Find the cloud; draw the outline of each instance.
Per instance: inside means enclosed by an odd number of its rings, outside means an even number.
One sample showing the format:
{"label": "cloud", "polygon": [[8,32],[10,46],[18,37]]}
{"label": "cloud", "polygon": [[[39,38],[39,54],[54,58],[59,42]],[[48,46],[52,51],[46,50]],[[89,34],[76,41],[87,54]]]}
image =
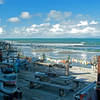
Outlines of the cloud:
{"label": "cloud", "polygon": [[94,21],[92,21],[89,23],[93,25],[94,24],[98,24],[98,22],[93,20]]}
{"label": "cloud", "polygon": [[33,26],[27,27],[25,31],[27,31],[25,32],[29,34],[32,33],[38,33],[39,32],[38,25],[35,24],[31,25]]}
{"label": "cloud", "polygon": [[21,20],[17,17],[11,17],[13,18],[9,18],[8,21],[11,22],[19,22]]}
{"label": "cloud", "polygon": [[68,37],[66,36],[71,37],[78,37],[76,36],[85,37],[94,36],[99,35],[100,30],[99,30],[94,26],[89,25],[91,24],[85,25],[87,24],[83,24],[83,26],[77,26],[77,24],[73,23],[67,24],[69,23],[50,24],[52,23],[43,23],[41,24],[33,24],[30,26],[18,28],[17,27],[13,29],[11,33],[15,34],[15,36],[19,36],[34,37]]}
{"label": "cloud", "polygon": [[52,21],[50,20],[60,21],[70,17],[72,13],[73,12],[62,12],[54,10],[51,10],[48,14],[48,18],[47,16],[46,21]]}
{"label": "cloud", "polygon": [[42,34],[48,32],[51,26],[50,27],[50,23],[44,23],[37,25],[38,24],[34,24],[29,27],[26,28],[26,32],[29,34],[42,33]]}
{"label": "cloud", "polygon": [[[22,12],[20,16],[21,18],[26,19],[30,18],[32,16],[28,13],[30,12]],[[10,22],[19,22],[20,20],[20,18],[18,17],[12,17],[7,20]]]}
{"label": "cloud", "polygon": [[77,26],[88,26],[88,21],[80,21],[79,25],[78,23]]}
{"label": "cloud", "polygon": [[[35,17],[37,17],[36,19],[36,21],[30,25],[28,24],[24,26],[25,25],[21,26],[21,25],[17,27],[15,25],[9,32],[9,36],[24,37],[87,37],[96,36],[100,36],[99,34],[100,30],[100,25],[97,20],[91,19],[87,19],[87,18],[85,19],[84,15],[77,15],[80,17],[84,17],[84,19],[82,18],[76,18],[76,16],[74,17],[69,17],[73,14],[70,12],[64,12],[53,10],[51,10],[48,14],[44,14],[44,16],[42,13],[42,18],[42,19],[39,17],[36,16],[38,16],[41,16],[41,14],[38,13],[37,15],[36,14],[32,15],[35,19]],[[13,17],[8,19],[8,21],[13,22],[17,22],[21,20],[21,18],[26,19],[31,17],[31,15],[30,16],[29,12],[22,12],[20,16],[21,17]],[[40,20],[40,23],[38,24],[34,23],[37,21],[37,18],[39,23]],[[22,21],[24,21],[23,19]]]}
{"label": "cloud", "polygon": [[68,33],[78,33],[76,34],[85,33],[91,33],[95,32],[96,29],[93,27],[86,27],[82,29],[72,28],[72,30]]}
{"label": "cloud", "polygon": [[53,25],[51,29],[48,31],[53,32],[62,32],[63,30],[60,26],[60,24],[56,24],[54,25]]}
{"label": "cloud", "polygon": [[41,24],[32,24],[31,26],[25,27],[16,27],[12,29],[10,33],[14,33],[12,35],[16,36],[14,35],[19,36],[25,36],[30,37],[28,36],[32,37],[36,36],[41,37],[39,36],[44,36],[45,33],[46,35],[50,28],[50,23],[43,23]]}
{"label": "cloud", "polygon": [[0,4],[4,4],[4,0],[0,0]]}
{"label": "cloud", "polygon": [[30,12],[22,12],[20,16],[20,17],[24,19],[28,19],[32,16],[28,13]]}
{"label": "cloud", "polygon": [[4,33],[3,32],[3,28],[1,26],[0,28],[0,34]]}

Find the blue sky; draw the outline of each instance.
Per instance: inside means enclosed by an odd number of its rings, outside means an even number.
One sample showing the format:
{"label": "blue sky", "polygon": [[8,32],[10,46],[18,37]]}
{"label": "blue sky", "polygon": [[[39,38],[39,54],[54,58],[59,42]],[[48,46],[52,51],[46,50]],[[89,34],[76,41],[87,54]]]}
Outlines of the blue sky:
{"label": "blue sky", "polygon": [[0,0],[0,37],[44,37],[64,37],[68,38],[73,37],[78,37],[82,38],[87,37],[100,37],[100,10],[100,0]]}

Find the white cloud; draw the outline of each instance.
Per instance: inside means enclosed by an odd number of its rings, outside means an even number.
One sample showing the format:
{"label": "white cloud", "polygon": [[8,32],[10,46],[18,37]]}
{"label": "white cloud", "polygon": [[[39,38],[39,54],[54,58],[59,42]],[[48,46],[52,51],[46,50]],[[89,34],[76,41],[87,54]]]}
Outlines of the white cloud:
{"label": "white cloud", "polygon": [[32,16],[28,13],[30,12],[22,12],[20,16],[20,17],[24,19],[28,19]]}
{"label": "white cloud", "polygon": [[0,4],[4,4],[4,0],[0,0]]}
{"label": "white cloud", "polygon": [[79,25],[78,23],[77,26],[88,26],[88,21],[80,21]]}
{"label": "white cloud", "polygon": [[27,32],[25,33],[32,34],[30,33],[35,33],[39,32],[39,29],[36,27],[39,27],[35,24],[31,25],[33,26],[27,27],[25,31]]}
{"label": "white cloud", "polygon": [[52,20],[59,21],[64,20],[69,17],[71,16],[72,12],[62,12],[54,10],[51,10],[49,13],[47,19],[46,17],[46,21],[51,21]]}
{"label": "white cloud", "polygon": [[98,24],[98,22],[93,20],[93,21],[90,22],[90,24]]}
{"label": "white cloud", "polygon": [[13,18],[9,18],[8,21],[11,22],[19,22],[21,20],[17,17],[11,17]]}
{"label": "white cloud", "polygon": [[27,34],[25,30],[26,30],[26,27],[22,27],[18,28],[20,27],[15,27],[15,28],[11,30],[11,33],[15,36],[26,36]]}
{"label": "white cloud", "polygon": [[44,23],[40,24],[32,24],[31,26],[25,27],[20,27],[22,28],[18,27],[20,28],[17,27],[13,28],[10,33],[14,33],[11,35],[18,36],[30,36],[31,37],[38,36],[38,37],[42,35],[47,34],[47,32],[49,32],[50,27],[50,23]]}
{"label": "white cloud", "polygon": [[73,23],[68,24],[64,23],[66,24],[62,23],[64,24],[53,24],[53,25],[49,23],[43,23],[41,24],[32,24],[31,26],[19,28],[15,28],[11,33],[13,33],[17,36],[25,36],[30,37],[28,36],[32,37],[36,37],[34,36],[39,37],[56,37],[63,36],[61,37],[65,36],[64,37],[70,36],[68,37],[75,37],[80,36],[81,38],[81,36],[85,37],[83,36],[88,37],[93,35],[94,36],[100,35],[99,34],[100,30],[96,30],[98,29],[94,26],[88,26],[90,25],[86,26],[76,26],[78,25]]}
{"label": "white cloud", "polygon": [[3,28],[1,26],[0,28],[0,34],[4,33],[3,32]]}
{"label": "white cloud", "polygon": [[48,32],[48,31],[50,28],[50,23],[45,23],[41,24],[38,25],[36,24],[31,25],[31,26],[26,28],[26,32],[30,34],[33,33],[43,33],[41,34]]}
{"label": "white cloud", "polygon": [[53,25],[51,29],[48,31],[53,32],[62,32],[63,30],[60,26],[60,24],[56,24],[54,25]]}
{"label": "white cloud", "polygon": [[[20,16],[21,18],[26,19],[30,18],[32,16],[28,13],[30,12],[22,12]],[[7,20],[10,22],[19,22],[20,21],[19,17],[12,17]]]}
{"label": "white cloud", "polygon": [[86,27],[82,29],[72,28],[72,30],[68,33],[78,33],[76,34],[83,33],[91,33],[95,32],[95,28],[93,27]]}
{"label": "white cloud", "polygon": [[[30,37],[68,37],[66,36],[71,37],[85,37],[98,36],[100,31],[100,26],[98,22],[93,19],[91,20],[92,19],[87,19],[83,18],[85,19],[76,18],[76,17],[72,19],[72,16],[71,18],[69,17],[73,14],[70,12],[64,12],[53,10],[52,10],[47,14],[47,18],[45,15],[40,24],[33,23],[32,25],[27,26],[17,27],[13,28],[11,32],[8,33],[11,34],[12,32],[12,35],[20,37],[20,36],[25,37],[23,36]],[[26,19],[24,18],[29,18],[32,16],[27,12],[22,12],[20,17]],[[12,22],[18,22],[19,20],[19,18],[17,17],[16,17],[9,18],[9,21]],[[79,15],[81,18],[81,16],[84,17],[83,15]],[[49,22],[44,22],[47,20]],[[38,18],[40,18],[39,16]],[[42,16],[43,18],[43,15]],[[18,20],[15,20],[16,19]]]}

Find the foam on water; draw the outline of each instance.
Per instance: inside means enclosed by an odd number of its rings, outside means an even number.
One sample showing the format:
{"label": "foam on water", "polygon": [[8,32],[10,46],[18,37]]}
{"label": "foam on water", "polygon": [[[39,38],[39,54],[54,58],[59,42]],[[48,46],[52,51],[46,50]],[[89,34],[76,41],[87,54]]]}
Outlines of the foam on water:
{"label": "foam on water", "polygon": [[[80,59],[83,57],[85,57],[88,59],[86,60],[92,59],[92,57],[96,55],[100,55],[100,39],[96,39],[95,37],[95,39],[83,38],[82,39],[76,38],[72,38],[68,39],[64,38],[55,38],[41,39],[43,38],[26,39],[22,38],[24,39],[8,39],[8,41],[13,41],[15,42],[11,42],[16,46],[18,46],[22,48],[25,55],[33,56],[42,55],[43,52],[31,52],[31,49],[53,49],[49,52],[45,52],[46,55],[50,57],[61,58],[66,58],[69,54],[72,58],[73,57]],[[64,50],[64,53],[59,53],[62,52],[63,52]],[[24,47],[29,47],[27,48]]]}

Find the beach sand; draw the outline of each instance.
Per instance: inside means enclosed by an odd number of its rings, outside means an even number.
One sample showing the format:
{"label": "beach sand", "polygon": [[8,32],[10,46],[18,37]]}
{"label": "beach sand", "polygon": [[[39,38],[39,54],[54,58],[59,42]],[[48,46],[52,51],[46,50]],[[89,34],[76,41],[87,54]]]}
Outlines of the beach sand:
{"label": "beach sand", "polygon": [[50,49],[33,49],[32,52],[42,52],[46,53],[47,52],[52,52],[56,50]]}
{"label": "beach sand", "polygon": [[[18,86],[21,87],[21,88],[23,92],[23,99],[21,100],[48,100],[46,99],[51,100],[73,100],[73,96],[77,91],[86,86],[90,83],[96,81],[97,76],[97,72],[96,74],[92,69],[86,68],[72,66],[74,67],[70,68],[70,75],[74,76],[77,78],[75,79],[79,79],[83,81],[84,81],[81,85],[81,87],[76,89],[76,91],[67,92],[66,90],[66,95],[62,97],[60,97],[58,93],[58,89],[46,86],[46,87],[44,86],[40,88],[36,89],[30,89],[29,86],[29,82],[24,80],[24,79],[28,79],[33,80],[34,74],[36,72],[48,72],[49,68],[46,66],[32,66],[31,71],[32,72],[24,71],[26,70],[21,70],[19,74],[18,72]],[[51,68],[51,71],[57,74],[64,75],[65,73],[65,69],[63,68]]]}

